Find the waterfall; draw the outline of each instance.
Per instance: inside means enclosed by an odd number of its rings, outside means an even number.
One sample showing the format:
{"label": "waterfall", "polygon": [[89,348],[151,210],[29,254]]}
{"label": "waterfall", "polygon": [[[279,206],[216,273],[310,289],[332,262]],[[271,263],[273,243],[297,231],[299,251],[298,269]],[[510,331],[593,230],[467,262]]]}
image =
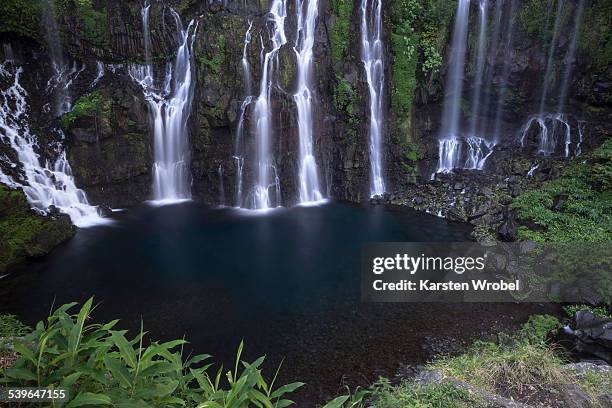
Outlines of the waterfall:
{"label": "waterfall", "polygon": [[245,87],[245,94],[249,97],[252,93],[252,89],[251,78],[250,67],[248,59],[247,50],[251,40],[251,34],[250,34],[253,24],[252,20],[249,20],[249,25],[245,34],[243,44],[243,52],[241,62],[242,67],[243,71],[243,76]]}
{"label": "waterfall", "polygon": [[480,108],[480,102],[482,95],[482,91],[483,77],[485,62],[486,34],[488,5],[488,0],[480,0],[479,5],[479,30],[477,46],[476,61],[476,72],[474,77],[475,83],[472,97],[470,127],[470,135],[475,136],[476,132],[477,120],[479,116]]}
{"label": "waterfall", "polygon": [[512,53],[512,42],[514,31],[513,18],[516,5],[516,0],[511,0],[509,8],[506,32],[507,37],[504,49],[504,65],[502,73],[502,78],[496,106],[496,112],[494,129],[493,140],[498,141],[501,129],[503,109],[508,88],[507,84],[510,72]]}
{"label": "waterfall", "polygon": [[541,95],[539,111],[540,115],[544,115],[545,105],[550,85],[550,81],[554,64],[554,52],[556,48],[560,25],[562,18],[562,11],[564,0],[557,0],[557,7],[556,14],[551,42],[549,46],[547,62],[542,91]]}
{"label": "waterfall", "polygon": [[[560,139],[560,133],[562,133],[563,141],[563,154],[567,158],[572,155],[571,146],[572,142],[571,127],[568,116],[564,113],[566,100],[575,61],[575,53],[581,25],[584,6],[584,0],[580,0],[575,6],[573,30],[564,61],[565,67],[557,101],[557,113],[545,113],[545,109],[547,96],[549,92],[550,80],[554,63],[554,51],[559,34],[564,0],[558,0],[553,34],[550,46],[540,102],[539,114],[531,116],[521,130],[519,141],[524,148],[526,137],[534,123],[538,126],[539,143],[537,153],[546,156],[554,154]],[[573,154],[577,156],[581,153],[582,133],[581,122],[578,122],[578,130],[580,139],[575,146]]]}
{"label": "waterfall", "polygon": [[[271,49],[264,55],[262,63],[262,70],[259,95],[256,100],[254,113],[255,117],[257,149],[256,159],[257,177],[257,182],[253,190],[253,208],[260,209],[268,209],[272,205],[269,190],[274,185],[276,193],[276,205],[280,205],[280,185],[270,148],[270,140],[272,135],[270,99],[273,86],[273,75],[274,69],[278,64],[278,51],[287,41],[284,29],[286,14],[286,0],[273,0],[268,15],[268,19],[273,25],[273,31],[271,35]],[[272,172],[275,180],[271,180]]]}
{"label": "waterfall", "polygon": [[[299,0],[296,5],[297,25],[296,40],[294,48],[297,59],[297,74],[298,80],[297,91],[294,95],[298,113],[299,149],[299,195],[301,204],[312,203],[323,199],[320,189],[318,175],[318,171],[313,149],[313,132],[312,93],[310,88],[316,20],[318,15],[318,0]],[[306,9],[303,8],[306,1],[307,3]]]}
{"label": "waterfall", "polygon": [[439,159],[437,172],[449,172],[455,167],[459,160],[460,150],[460,143],[458,139],[459,134],[461,98],[463,90],[463,83],[465,59],[467,42],[467,31],[469,12],[469,0],[458,0],[453,35],[452,48],[449,63],[449,71],[446,83],[445,92],[445,98],[443,107],[442,124],[439,139]]}
{"label": "waterfall", "polygon": [[221,163],[218,168],[219,183],[220,199],[220,204],[221,206],[225,206],[225,196],[224,177],[223,166]]}
{"label": "waterfall", "polygon": [[[498,51],[498,48],[502,18],[503,6],[503,1],[495,1],[495,13],[490,43],[488,53],[489,57],[493,62]],[[488,111],[490,103],[494,77],[494,70],[492,64],[486,68],[488,68],[486,77],[484,95],[484,99],[480,106],[482,110],[487,109]],[[477,133],[484,136],[487,132],[486,120],[482,120]]]}
{"label": "waterfall", "polygon": [[104,64],[100,61],[96,61],[96,68],[97,72],[96,76],[90,85],[90,88],[92,88],[101,80],[105,73],[105,68]]}
{"label": "waterfall", "polygon": [[557,112],[562,113],[564,111],[567,95],[575,61],[575,53],[581,25],[584,6],[584,0],[580,0],[576,8],[574,20],[573,32],[568,50],[565,59],[565,67],[558,100]]}
{"label": "waterfall", "polygon": [[[197,29],[193,19],[184,30],[179,14],[170,9],[176,23],[179,41],[174,68],[168,64],[164,83],[160,91],[155,88],[150,52],[149,11],[150,4],[146,3],[141,12],[144,35],[146,66],[130,66],[130,74],[143,88],[145,97],[148,102],[153,121],[154,146],[153,185],[153,199],[159,202],[172,202],[191,198],[190,186],[191,182],[189,163],[190,158],[187,122],[190,115],[193,96],[193,79],[191,50]],[[193,26],[193,34],[188,35]]]}
{"label": "waterfall", "polygon": [[[85,227],[105,222],[99,215],[96,208],[89,205],[85,192],[76,187],[70,166],[67,160],[65,151],[61,149],[55,163],[49,163],[41,164],[40,156],[35,150],[39,148],[37,137],[30,133],[28,122],[27,92],[19,83],[23,69],[14,65],[13,61],[7,61],[0,65],[0,77],[7,81],[12,80],[12,85],[7,89],[0,90],[0,141],[10,146],[15,152],[23,170],[23,178],[17,179],[5,174],[0,170],[0,180],[9,186],[22,188],[30,204],[41,213],[46,213],[52,205],[69,216],[74,224],[80,227]],[[16,163],[9,163],[9,167],[17,167]]]}
{"label": "waterfall", "polygon": [[243,204],[243,180],[244,158],[245,153],[244,149],[244,124],[246,111],[253,98],[251,94],[252,90],[252,85],[250,67],[247,50],[251,40],[251,31],[253,23],[249,21],[247,30],[245,33],[243,44],[243,52],[241,62],[243,73],[244,87],[245,97],[241,104],[240,114],[235,136],[235,153],[233,157],[236,164],[236,187],[235,206],[240,208]]}
{"label": "waterfall", "polygon": [[467,169],[478,170],[483,170],[485,163],[489,156],[493,153],[493,149],[496,144],[495,142],[490,142],[483,138],[475,136],[469,136],[465,139],[468,146],[467,158],[463,168]]}
{"label": "waterfall", "polygon": [[370,196],[384,195],[385,185],[383,173],[382,152],[382,144],[384,120],[383,114],[384,84],[384,64],[383,60],[384,46],[381,38],[382,34],[382,0],[373,0],[368,9],[368,0],[361,0],[361,26],[362,60],[366,75],[370,99],[369,104],[370,116],[369,126],[371,181],[370,186]]}

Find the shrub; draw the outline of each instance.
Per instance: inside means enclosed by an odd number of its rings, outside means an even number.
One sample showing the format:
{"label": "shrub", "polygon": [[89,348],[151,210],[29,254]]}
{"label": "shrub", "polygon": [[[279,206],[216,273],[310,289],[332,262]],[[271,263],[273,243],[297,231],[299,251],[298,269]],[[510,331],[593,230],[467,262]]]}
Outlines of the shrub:
{"label": "shrub", "polygon": [[575,304],[577,305],[569,305],[563,306],[563,309],[568,316],[568,317],[575,318],[577,311],[590,311],[594,316],[607,318],[612,317],[612,315],[606,307],[595,307],[587,305],[581,304],[582,305]]}
{"label": "shrub", "polygon": [[125,330],[114,330],[117,320],[102,324],[87,324],[92,308],[93,299],[89,299],[74,316],[68,312],[77,304],[71,303],[60,307],[44,322],[39,322],[33,332],[27,335],[23,341],[14,341],[14,347],[20,356],[12,366],[4,371],[1,382],[8,386],[31,386],[55,388],[61,387],[70,389],[70,407],[87,406],[118,406],[124,404],[131,406],[154,407],[158,406],[171,407],[183,406],[244,408],[248,406],[267,407],[286,407],[293,402],[282,397],[292,392],[304,384],[297,382],[274,389],[274,379],[268,383],[261,374],[262,357],[250,363],[241,360],[243,342],[239,346],[233,370],[224,373],[223,366],[210,375],[210,355],[198,355],[184,359],[182,351],[185,340],[176,340],[163,343],[154,342],[145,348],[143,344],[145,332],[141,331],[135,338],[127,339]]}
{"label": "shrub", "polygon": [[[519,238],[541,242],[612,242],[612,191],[610,190],[612,181],[612,139],[608,139],[585,160],[581,158],[568,167],[557,180],[548,182],[517,197],[510,206],[518,210],[519,219],[525,222],[531,222],[538,226],[538,230],[524,226],[519,229]],[[552,205],[557,197],[566,197],[560,209]]]}
{"label": "shrub", "polygon": [[23,324],[15,315],[9,314],[2,314],[0,317],[0,338],[20,337],[25,335],[31,331],[29,327]]}

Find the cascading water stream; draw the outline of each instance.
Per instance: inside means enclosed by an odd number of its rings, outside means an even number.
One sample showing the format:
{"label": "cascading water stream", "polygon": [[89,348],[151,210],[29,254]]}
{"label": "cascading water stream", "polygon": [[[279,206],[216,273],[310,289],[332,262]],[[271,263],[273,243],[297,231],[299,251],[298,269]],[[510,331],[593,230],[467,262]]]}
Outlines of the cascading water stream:
{"label": "cascading water stream", "polygon": [[[76,187],[70,166],[67,160],[65,151],[61,150],[54,164],[47,162],[43,166],[40,161],[40,157],[36,150],[39,146],[36,136],[30,133],[26,92],[19,82],[23,70],[10,61],[0,64],[0,77],[7,81],[13,80],[11,86],[0,91],[0,141],[9,145],[16,153],[23,172],[23,178],[17,179],[5,174],[0,169],[0,180],[12,187],[21,187],[26,195],[29,202],[34,208],[42,213],[46,213],[50,207],[54,206],[64,213],[69,215],[72,221],[76,226],[83,227],[104,223],[104,219],[99,216],[96,207],[89,205],[85,192]],[[17,167],[15,163],[7,163],[12,167]]]}
{"label": "cascading water stream", "polygon": [[313,117],[312,106],[313,100],[310,88],[316,20],[318,15],[318,0],[301,0],[296,3],[297,23],[296,42],[294,48],[297,59],[297,91],[294,95],[298,113],[299,151],[299,199],[301,204],[313,203],[323,199],[320,189],[317,164],[314,156],[313,141]]}
{"label": "cascading water stream", "polygon": [[377,196],[385,193],[385,184],[383,172],[382,153],[382,144],[384,120],[383,114],[384,84],[384,48],[382,40],[382,0],[361,0],[361,26],[362,60],[364,66],[369,92],[369,115],[370,165],[371,171],[370,196]]}
{"label": "cascading water stream", "polygon": [[251,31],[253,23],[249,21],[249,25],[245,34],[243,44],[243,52],[241,62],[243,73],[244,87],[245,97],[241,104],[240,114],[235,136],[235,152],[233,157],[236,165],[236,179],[235,183],[236,187],[235,206],[240,208],[243,204],[243,175],[245,150],[244,143],[244,126],[246,110],[253,99],[252,92],[250,65],[248,59],[247,50],[251,40]]}
{"label": "cascading water stream", "polygon": [[575,10],[573,31],[572,36],[565,59],[565,67],[558,100],[557,113],[563,113],[564,111],[568,91],[573,70],[575,62],[575,54],[582,21],[582,17],[584,8],[584,0],[579,0]]}
{"label": "cascading water stream", "polygon": [[[155,90],[152,65],[150,60],[149,4],[147,2],[142,10],[146,66],[130,66],[130,75],[142,86],[153,119],[154,149],[155,161],[153,167],[153,197],[155,202],[170,203],[191,198],[190,186],[189,149],[189,139],[187,122],[190,115],[193,96],[193,79],[191,50],[197,29],[193,19],[184,30],[179,14],[170,9],[177,26],[179,41],[174,67],[168,66],[162,91]],[[189,35],[193,27],[193,33]]]}
{"label": "cascading water stream", "polygon": [[445,90],[446,90],[443,108],[442,123],[439,139],[439,159],[437,173],[444,172],[450,172],[456,167],[460,156],[460,150],[459,133],[461,98],[463,90],[463,83],[465,60],[467,44],[467,31],[469,12],[469,0],[458,0],[453,35],[452,48],[449,63],[449,70]]}
{"label": "cascading water stream", "polygon": [[562,12],[564,0],[557,0],[557,6],[552,38],[549,46],[547,62],[542,91],[540,101],[539,114],[543,115],[545,111],[545,106],[550,85],[550,81],[554,66],[554,52],[556,48],[562,16]]}
{"label": "cascading water stream", "polygon": [[514,14],[516,7],[516,0],[510,0],[507,23],[507,27],[505,31],[507,37],[504,47],[504,65],[503,67],[500,88],[496,105],[496,111],[494,128],[493,139],[496,143],[499,139],[501,129],[503,110],[508,89],[508,79],[510,74],[510,70],[512,62],[512,44],[514,32],[514,27],[512,23]]}
{"label": "cascading water stream", "polygon": [[252,207],[256,209],[269,209],[272,204],[269,189],[274,186],[276,193],[276,205],[280,205],[280,185],[278,181],[278,175],[274,166],[272,154],[270,150],[270,141],[272,136],[270,99],[273,86],[273,75],[274,69],[278,64],[278,51],[287,41],[284,28],[286,15],[286,0],[273,0],[268,15],[268,19],[273,25],[273,31],[270,39],[272,48],[263,56],[262,71],[259,94],[256,100],[254,112],[255,118],[257,149],[256,159],[257,181],[252,193],[253,197]]}
{"label": "cascading water stream", "polygon": [[474,78],[475,82],[472,98],[471,108],[470,129],[469,134],[474,137],[476,134],[477,121],[479,116],[482,93],[483,78],[485,62],[485,52],[487,39],[486,36],[488,9],[488,0],[480,0],[479,5],[479,29],[476,58],[476,70]]}
{"label": "cascading water stream", "polygon": [[[571,127],[568,117],[564,112],[569,87],[574,66],[575,53],[581,25],[584,6],[584,0],[580,0],[575,6],[573,30],[564,61],[565,67],[557,101],[557,113],[548,113],[544,111],[547,101],[547,96],[549,92],[550,80],[554,64],[554,52],[559,34],[563,12],[564,0],[558,0],[553,35],[550,46],[541,97],[539,114],[531,116],[521,130],[519,141],[522,147],[525,145],[525,140],[533,124],[537,124],[539,141],[537,153],[546,156],[554,154],[559,143],[559,133],[563,132],[563,151],[565,157],[570,157],[572,153],[571,146],[572,142]],[[580,154],[581,150],[579,146],[582,141],[581,139],[573,150],[574,155]],[[582,129],[578,124],[579,136],[582,137]]]}

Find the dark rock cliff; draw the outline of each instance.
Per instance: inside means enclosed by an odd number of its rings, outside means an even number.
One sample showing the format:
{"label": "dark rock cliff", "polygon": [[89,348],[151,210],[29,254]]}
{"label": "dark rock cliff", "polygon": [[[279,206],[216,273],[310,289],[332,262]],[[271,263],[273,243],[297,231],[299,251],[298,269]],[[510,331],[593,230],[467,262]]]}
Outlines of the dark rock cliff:
{"label": "dark rock cliff", "polygon": [[[66,58],[80,70],[68,89],[76,106],[94,99],[96,104],[65,123],[67,151],[78,185],[86,190],[92,203],[115,207],[129,206],[151,197],[152,134],[147,104],[138,85],[127,74],[126,65],[145,61],[140,2],[56,0],[56,15]],[[252,79],[250,94],[258,95],[261,72],[260,54],[269,37],[266,2],[183,1],[151,1],[151,52],[154,65],[159,68],[173,60],[177,45],[176,26],[168,10],[172,7],[180,13],[184,24],[194,17],[198,26],[193,48],[196,80],[194,102],[189,121],[191,149],[192,195],[196,198],[212,204],[234,205],[236,181],[235,139],[241,104],[246,94],[241,64],[244,35],[251,22],[251,42],[247,49]],[[412,191],[436,190],[438,185],[427,182],[438,161],[438,136],[447,67],[454,3],[423,2],[415,16],[405,11],[415,5],[402,0],[385,3],[384,34],[386,46],[386,99],[388,137],[385,141],[385,170],[391,190],[406,204]],[[357,201],[368,200],[369,190],[368,94],[360,54],[360,3],[355,0],[320,0],[315,43],[314,143],[323,192],[332,197]],[[533,2],[516,2],[514,20],[502,19],[500,43],[512,32],[510,48],[488,51],[486,69],[492,85],[484,99],[494,101],[505,91],[500,144],[482,172],[462,172],[461,176],[478,187],[493,177],[495,183],[513,176],[523,179],[533,162],[534,136],[529,133],[524,150],[517,145],[517,133],[528,116],[536,112],[547,59],[546,33],[530,10]],[[293,98],[295,74],[295,4],[289,1],[285,28],[288,43],[279,52],[278,78],[272,91],[273,149],[284,205],[293,205],[297,199],[297,113]],[[52,74],[48,47],[38,14],[28,18],[22,13],[35,13],[18,0],[8,1],[6,18],[20,18],[19,23],[5,24],[0,31],[2,42],[11,45],[16,58],[23,63],[33,124],[45,150],[50,127],[59,124],[45,115],[43,107],[50,97],[42,85]],[[595,146],[610,134],[610,67],[581,44],[568,95],[569,120],[575,128],[579,120],[588,123],[584,149]],[[471,15],[464,93],[463,122],[471,115],[468,103],[474,85],[477,6],[475,1]],[[571,35],[570,30],[561,31],[554,61],[563,61]],[[427,205],[411,205],[432,212],[448,207],[459,197],[454,193],[444,202],[426,201]],[[480,113],[487,129],[493,127],[496,114],[493,102]],[[556,63],[550,94],[557,95],[561,80],[562,64]],[[587,1],[586,19],[590,10],[610,8],[606,0]],[[254,178],[253,166],[248,157],[244,167],[245,189]],[[254,132],[245,131],[246,150],[254,150]],[[244,127],[251,130],[254,124],[248,107]],[[584,38],[601,42],[600,38],[586,28]],[[104,63],[104,76],[98,80],[98,63]],[[490,1],[491,14],[497,2]]]}

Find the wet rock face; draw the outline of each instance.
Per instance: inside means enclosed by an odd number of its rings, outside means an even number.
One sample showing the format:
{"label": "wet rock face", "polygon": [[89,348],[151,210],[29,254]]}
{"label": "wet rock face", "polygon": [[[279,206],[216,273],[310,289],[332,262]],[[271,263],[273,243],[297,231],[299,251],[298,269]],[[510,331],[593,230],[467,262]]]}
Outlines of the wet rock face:
{"label": "wet rock face", "polygon": [[99,107],[86,115],[76,118],[67,128],[69,160],[76,178],[76,183],[86,189],[90,203],[118,208],[139,203],[150,198],[152,181],[151,175],[152,161],[152,138],[150,130],[148,108],[141,91],[128,77],[111,74],[101,80],[95,91],[100,95]]}

